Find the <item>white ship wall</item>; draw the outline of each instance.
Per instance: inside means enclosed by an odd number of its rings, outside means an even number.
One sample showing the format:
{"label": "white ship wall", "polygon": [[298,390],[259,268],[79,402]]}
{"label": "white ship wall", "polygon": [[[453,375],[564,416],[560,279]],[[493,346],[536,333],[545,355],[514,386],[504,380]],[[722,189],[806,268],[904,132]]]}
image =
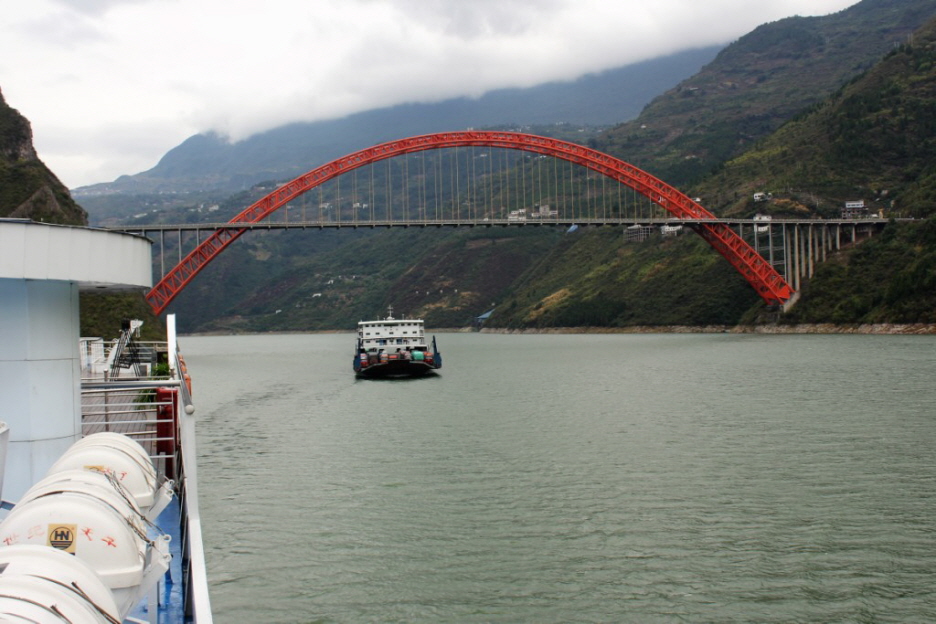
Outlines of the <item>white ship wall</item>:
{"label": "white ship wall", "polygon": [[10,433],[2,493],[5,500],[16,501],[81,434],[79,332],[79,292],[84,289],[109,290],[143,289],[152,285],[150,242],[144,237],[87,228],[51,225],[13,219],[0,219],[0,398],[0,420],[8,424]]}

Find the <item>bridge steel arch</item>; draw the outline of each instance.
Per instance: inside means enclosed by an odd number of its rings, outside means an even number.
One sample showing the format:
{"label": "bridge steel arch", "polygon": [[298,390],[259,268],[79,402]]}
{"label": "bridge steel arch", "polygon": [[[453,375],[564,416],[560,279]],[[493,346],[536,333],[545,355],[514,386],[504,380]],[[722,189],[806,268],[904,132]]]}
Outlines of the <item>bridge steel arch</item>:
{"label": "bridge steel arch", "polygon": [[[292,180],[257,201],[230,220],[229,224],[250,224],[259,222],[300,195],[336,177],[369,164],[405,154],[435,149],[477,146],[513,149],[551,156],[585,167],[626,185],[682,220],[699,220],[691,226],[742,275],[768,305],[782,305],[791,300],[795,292],[774,267],[725,223],[709,222],[718,218],[679,190],[631,164],[593,149],[563,140],[522,133],[489,131],[458,131],[424,135],[388,142],[355,152],[320,166]],[[215,231],[186,256],[159,281],[146,296],[154,312],[159,315],[203,268],[248,229],[225,228]]]}

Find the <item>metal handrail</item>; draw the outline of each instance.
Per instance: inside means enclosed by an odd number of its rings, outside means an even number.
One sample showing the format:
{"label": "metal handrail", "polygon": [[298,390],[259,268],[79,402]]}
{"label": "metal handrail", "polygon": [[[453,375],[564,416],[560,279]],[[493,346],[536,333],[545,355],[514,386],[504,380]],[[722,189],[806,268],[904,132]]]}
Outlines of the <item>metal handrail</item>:
{"label": "metal handrail", "polygon": [[[212,618],[198,504],[196,443],[194,424],[194,408],[176,343],[174,314],[168,316],[169,340],[165,344],[168,349],[171,379],[127,377],[112,379],[82,379],[81,396],[90,400],[95,396],[104,396],[105,411],[98,411],[94,405],[88,405],[81,415],[98,421],[82,422],[82,427],[92,429],[96,427],[111,429],[122,427],[137,430],[128,433],[147,447],[153,460],[163,467],[167,461],[173,460],[178,497],[186,523],[181,532],[183,559],[188,559],[189,564],[182,567],[187,576],[185,604],[186,614],[194,624],[212,624]],[[166,389],[176,396],[171,400],[132,402],[133,393],[157,390]],[[175,434],[168,437],[159,427],[168,422],[175,422]],[[159,442],[172,442],[172,450],[160,448]],[[169,406],[170,417],[163,413]]]}
{"label": "metal handrail", "polygon": [[181,448],[179,480],[183,498],[182,503],[186,509],[187,524],[184,538],[188,543],[187,551],[190,558],[187,604],[191,616],[196,624],[204,624],[213,622],[210,606],[210,597],[208,589],[207,568],[204,552],[198,497],[196,438],[194,414],[195,410],[188,387],[183,378],[185,368],[179,355],[174,315],[170,314],[167,319],[168,348],[171,368],[179,378],[178,392],[182,409],[178,410],[179,434]]}

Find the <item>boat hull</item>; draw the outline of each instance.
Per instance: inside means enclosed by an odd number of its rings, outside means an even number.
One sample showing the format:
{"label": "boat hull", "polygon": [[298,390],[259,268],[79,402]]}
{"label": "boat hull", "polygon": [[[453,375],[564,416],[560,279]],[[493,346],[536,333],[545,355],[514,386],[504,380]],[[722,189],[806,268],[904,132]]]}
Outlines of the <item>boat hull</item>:
{"label": "boat hull", "polygon": [[379,378],[388,377],[418,377],[433,373],[438,368],[434,364],[422,361],[391,360],[363,366],[356,362],[354,369],[356,373],[359,377]]}

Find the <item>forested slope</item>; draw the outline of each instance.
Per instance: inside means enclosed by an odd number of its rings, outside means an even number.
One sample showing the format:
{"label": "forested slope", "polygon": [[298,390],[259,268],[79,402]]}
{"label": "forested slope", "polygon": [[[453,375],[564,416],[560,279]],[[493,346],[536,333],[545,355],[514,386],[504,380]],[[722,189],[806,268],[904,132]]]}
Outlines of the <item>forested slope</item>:
{"label": "forested slope", "polygon": [[[485,228],[454,233],[398,231],[321,234],[310,244],[294,235],[254,235],[236,251],[230,251],[178,300],[183,318],[192,319],[193,329],[238,331],[351,328],[358,319],[376,316],[389,304],[408,314],[423,316],[431,326],[468,326],[475,315],[497,306],[487,326],[510,328],[671,326],[675,325],[731,325],[741,322],[776,321],[745,281],[718,253],[689,231],[669,240],[657,236],[644,243],[625,243],[622,229],[581,229],[576,232],[535,228],[495,231]],[[872,210],[923,217],[933,213],[932,126],[934,118],[932,23],[913,35],[913,43],[897,46],[883,60],[789,120],[777,132],[752,143],[751,150],[719,166],[713,175],[686,189],[719,214],[748,217],[759,211],[777,216],[837,216],[844,199],[865,199]],[[792,313],[781,317],[781,322],[896,323],[931,322],[932,243],[926,224],[892,224],[884,237],[845,250],[819,269]],[[772,192],[772,202],[753,204],[755,191]]]}

